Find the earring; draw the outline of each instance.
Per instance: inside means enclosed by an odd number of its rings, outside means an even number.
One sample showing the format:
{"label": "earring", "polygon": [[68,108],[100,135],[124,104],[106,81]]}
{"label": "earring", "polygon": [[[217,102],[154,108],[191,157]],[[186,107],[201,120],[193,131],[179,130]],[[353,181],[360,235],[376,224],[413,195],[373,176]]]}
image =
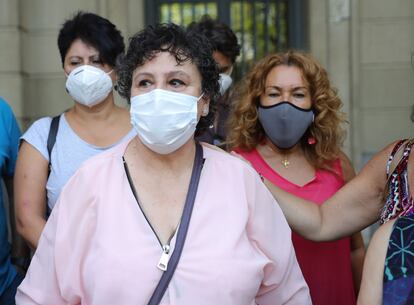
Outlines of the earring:
{"label": "earring", "polygon": [[208,107],[206,107],[202,110],[204,111],[202,112],[204,116],[208,115],[209,111]]}
{"label": "earring", "polygon": [[316,144],[316,140],[315,137],[311,136],[307,139],[309,140],[307,140],[309,145],[313,145]]}

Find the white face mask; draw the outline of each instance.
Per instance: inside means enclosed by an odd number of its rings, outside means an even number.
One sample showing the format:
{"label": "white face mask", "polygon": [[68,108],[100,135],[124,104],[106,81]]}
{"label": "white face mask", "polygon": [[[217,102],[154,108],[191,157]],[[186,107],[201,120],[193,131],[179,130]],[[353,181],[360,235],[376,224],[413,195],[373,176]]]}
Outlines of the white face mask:
{"label": "white face mask", "polygon": [[130,110],[131,118],[131,123],[136,131],[141,141],[151,150],[160,154],[168,154],[174,152],[183,145],[193,136],[198,122],[197,113],[197,103],[203,95],[198,98],[190,95],[159,89],[155,89],[150,92],[132,97]]}
{"label": "white face mask", "polygon": [[220,88],[220,94],[223,95],[227,89],[231,86],[232,82],[232,77],[231,79],[230,75],[224,73],[220,73],[219,76],[220,76],[219,80]]}
{"label": "white face mask", "polygon": [[68,93],[75,101],[87,106],[91,107],[103,101],[108,96],[112,89],[113,84],[109,74],[113,72],[111,71],[107,73],[100,69],[89,65],[82,65],[71,71],[66,80],[66,88]]}

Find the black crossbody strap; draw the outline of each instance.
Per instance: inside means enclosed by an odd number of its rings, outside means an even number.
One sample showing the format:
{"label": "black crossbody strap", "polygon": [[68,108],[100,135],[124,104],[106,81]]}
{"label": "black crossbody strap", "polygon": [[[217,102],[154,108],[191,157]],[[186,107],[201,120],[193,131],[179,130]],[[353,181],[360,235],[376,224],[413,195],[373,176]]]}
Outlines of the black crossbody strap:
{"label": "black crossbody strap", "polygon": [[203,156],[203,149],[199,143],[196,143],[196,150],[195,159],[188,191],[182,216],[180,225],[178,229],[175,247],[168,264],[168,269],[163,274],[154,292],[149,301],[148,305],[158,305],[161,301],[177,266],[181,256],[187,233],[197,191],[202,169],[204,161]]}
{"label": "black crossbody strap", "polygon": [[[56,137],[58,132],[59,125],[60,115],[59,115],[52,118],[47,140],[47,148],[49,160],[48,165],[48,170],[47,177],[49,177],[51,170],[51,153],[53,148],[56,141]],[[48,218],[51,212],[48,205],[46,200],[46,218]]]}
{"label": "black crossbody strap", "polygon": [[59,115],[52,118],[49,132],[47,142],[47,148],[49,160],[49,172],[50,174],[51,155],[52,150],[56,141],[56,138],[58,130],[59,125],[60,115]]}

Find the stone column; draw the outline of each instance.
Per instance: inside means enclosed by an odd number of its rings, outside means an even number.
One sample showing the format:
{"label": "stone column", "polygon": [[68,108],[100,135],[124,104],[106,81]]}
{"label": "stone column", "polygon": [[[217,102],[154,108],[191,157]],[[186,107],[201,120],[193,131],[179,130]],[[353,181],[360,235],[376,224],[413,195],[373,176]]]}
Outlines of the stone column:
{"label": "stone column", "polygon": [[[140,13],[142,1],[122,0],[56,0],[52,1],[46,0],[20,0],[21,53],[21,70],[23,77],[23,88],[22,92],[23,100],[23,110],[27,123],[43,116],[52,116],[60,113],[71,106],[73,102],[65,91],[65,78],[57,45],[57,36],[62,23],[73,16],[77,11],[82,10],[96,13],[111,20],[121,31],[126,39],[129,35],[130,25],[130,16],[135,17],[129,8],[134,3],[136,12]],[[117,98],[118,103],[125,103]],[[0,63],[4,57],[0,56]],[[13,3],[17,1],[7,1]]]}
{"label": "stone column", "polygon": [[17,118],[21,120],[24,115],[23,113],[22,96],[22,78],[20,72],[21,63],[20,50],[20,39],[18,6],[18,2],[14,0],[0,0],[0,94],[12,107]]}

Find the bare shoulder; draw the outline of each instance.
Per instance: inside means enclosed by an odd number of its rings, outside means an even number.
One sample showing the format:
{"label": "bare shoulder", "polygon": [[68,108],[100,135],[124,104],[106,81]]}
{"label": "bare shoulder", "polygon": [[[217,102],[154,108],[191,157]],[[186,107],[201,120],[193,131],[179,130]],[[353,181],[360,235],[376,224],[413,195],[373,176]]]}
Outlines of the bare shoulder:
{"label": "bare shoulder", "polygon": [[376,162],[380,161],[382,163],[387,160],[392,151],[395,146],[400,140],[397,140],[393,142],[384,147],[384,148],[375,154],[370,161]]}
{"label": "bare shoulder", "polygon": [[387,161],[394,147],[398,141],[394,141],[375,154],[365,165],[362,169],[358,176],[363,179],[367,178],[371,181],[373,186],[379,190],[379,193],[383,191],[386,181],[386,171]]}
{"label": "bare shoulder", "polygon": [[31,144],[25,140],[23,139],[21,142],[19,149],[18,157],[19,163],[28,161],[27,162],[42,166],[46,164],[46,166],[48,162],[38,149],[37,149]]}

